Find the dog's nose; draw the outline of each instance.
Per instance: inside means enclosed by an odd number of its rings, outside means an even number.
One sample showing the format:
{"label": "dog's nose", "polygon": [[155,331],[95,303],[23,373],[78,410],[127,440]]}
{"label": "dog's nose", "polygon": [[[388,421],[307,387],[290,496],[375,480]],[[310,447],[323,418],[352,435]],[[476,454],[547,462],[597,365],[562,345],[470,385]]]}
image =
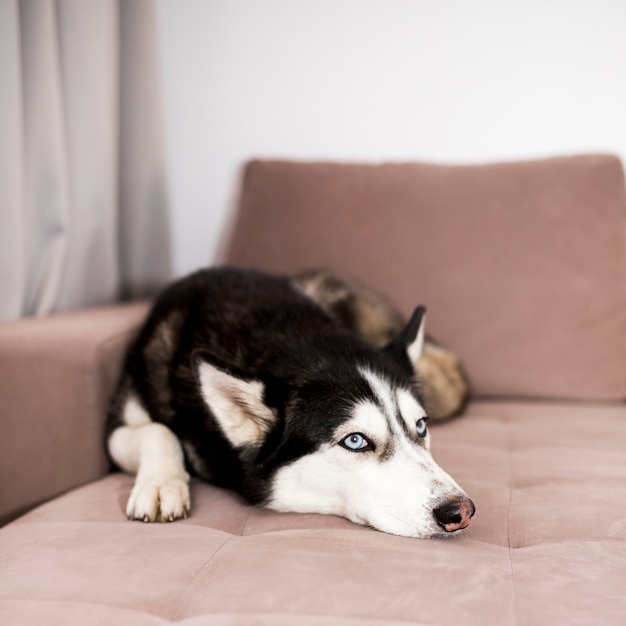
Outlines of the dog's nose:
{"label": "dog's nose", "polygon": [[455,497],[438,506],[433,512],[438,524],[447,532],[454,532],[466,528],[475,512],[475,507],[472,501],[466,497]]}

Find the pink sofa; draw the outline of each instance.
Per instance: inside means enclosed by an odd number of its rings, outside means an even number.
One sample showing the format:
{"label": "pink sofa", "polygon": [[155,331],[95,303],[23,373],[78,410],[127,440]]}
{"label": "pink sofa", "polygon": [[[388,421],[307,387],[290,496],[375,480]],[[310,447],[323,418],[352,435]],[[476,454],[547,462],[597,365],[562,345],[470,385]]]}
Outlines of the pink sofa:
{"label": "pink sofa", "polygon": [[284,273],[323,264],[383,289],[407,313],[419,301],[429,306],[428,331],[460,354],[473,381],[475,397],[464,416],[432,428],[434,458],[457,479],[478,506],[468,533],[450,540],[414,540],[384,534],[335,517],[279,514],[245,506],[236,495],[199,482],[192,485],[193,510],[189,519],[169,524],[128,523],[123,513],[133,478],[108,472],[102,444],[104,411],[127,340],[145,313],[146,304],[125,305],[0,325],[0,518],[6,521],[32,508],[0,529],[0,624],[198,624],[287,626],[327,624],[336,626],[422,624],[463,625],[626,624],[626,190],[621,162],[611,156],[584,156],[531,162],[459,167],[416,164],[367,165],[254,161],[246,167],[239,210],[225,254],[225,261]]}

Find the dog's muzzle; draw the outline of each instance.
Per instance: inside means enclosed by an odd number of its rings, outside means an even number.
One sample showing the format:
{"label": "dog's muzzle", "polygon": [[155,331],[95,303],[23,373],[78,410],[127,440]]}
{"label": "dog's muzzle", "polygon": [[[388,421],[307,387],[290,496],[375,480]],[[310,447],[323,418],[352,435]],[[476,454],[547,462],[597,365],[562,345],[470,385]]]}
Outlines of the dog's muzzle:
{"label": "dog's muzzle", "polygon": [[472,501],[466,497],[455,497],[445,502],[433,511],[434,515],[439,526],[449,533],[464,529],[468,526],[475,512],[475,507]]}

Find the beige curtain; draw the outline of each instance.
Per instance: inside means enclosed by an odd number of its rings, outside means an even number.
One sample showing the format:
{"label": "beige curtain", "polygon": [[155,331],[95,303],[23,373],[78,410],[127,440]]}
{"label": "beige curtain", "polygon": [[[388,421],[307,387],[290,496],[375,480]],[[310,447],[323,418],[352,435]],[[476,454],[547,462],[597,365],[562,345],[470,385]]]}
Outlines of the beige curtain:
{"label": "beige curtain", "polygon": [[152,0],[0,0],[0,319],[6,320],[33,314],[44,314],[149,294],[170,278],[171,259],[165,172],[163,121],[160,89],[156,6]]}

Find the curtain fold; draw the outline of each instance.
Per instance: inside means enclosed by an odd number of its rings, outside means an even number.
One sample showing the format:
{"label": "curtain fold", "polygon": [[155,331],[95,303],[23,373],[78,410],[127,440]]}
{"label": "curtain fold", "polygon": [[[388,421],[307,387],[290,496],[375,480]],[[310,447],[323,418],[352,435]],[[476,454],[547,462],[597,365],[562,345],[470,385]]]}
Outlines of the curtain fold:
{"label": "curtain fold", "polygon": [[[164,276],[171,276],[170,230],[167,198],[165,146],[163,123],[164,116],[161,83],[159,48],[157,44],[158,21],[157,13],[151,0],[120,0],[120,47],[122,59],[127,60],[121,64],[120,118],[120,244],[122,271],[122,289],[124,297],[139,297],[151,293],[161,285]],[[136,206],[146,207],[141,211],[132,210]]]}
{"label": "curtain fold", "polygon": [[115,301],[122,296],[137,297],[149,295],[171,277],[171,264],[161,92],[159,68],[156,5],[150,0],[0,0],[0,187],[0,318],[5,320],[27,315],[38,315]]}
{"label": "curtain fold", "polygon": [[24,148],[22,142],[22,131],[23,125],[21,80],[20,25],[17,0],[1,0],[0,5],[0,84],[2,88],[0,99],[0,319],[12,319],[21,315],[24,306],[26,286],[26,265],[23,258],[24,228],[22,207],[23,201],[23,174]]}

